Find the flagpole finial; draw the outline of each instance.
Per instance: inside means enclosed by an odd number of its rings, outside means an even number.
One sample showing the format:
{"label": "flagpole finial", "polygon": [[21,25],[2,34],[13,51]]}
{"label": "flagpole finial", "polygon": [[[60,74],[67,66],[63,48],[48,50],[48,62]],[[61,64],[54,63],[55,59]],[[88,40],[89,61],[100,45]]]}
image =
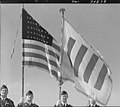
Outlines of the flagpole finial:
{"label": "flagpole finial", "polygon": [[66,9],[62,8],[60,9],[60,13],[64,14],[65,10]]}

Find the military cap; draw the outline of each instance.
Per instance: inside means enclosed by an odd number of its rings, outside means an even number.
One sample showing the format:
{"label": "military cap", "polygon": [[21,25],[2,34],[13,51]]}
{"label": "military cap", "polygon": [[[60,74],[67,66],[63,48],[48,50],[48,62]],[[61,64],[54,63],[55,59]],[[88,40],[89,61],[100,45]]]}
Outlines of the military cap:
{"label": "military cap", "polygon": [[67,94],[67,95],[69,94],[65,91],[62,91],[61,95],[63,95]]}
{"label": "military cap", "polygon": [[30,89],[26,94],[26,96],[29,95],[33,95],[33,93]]}
{"label": "military cap", "polygon": [[0,89],[0,90],[5,89],[9,90],[8,89],[6,85],[2,85]]}

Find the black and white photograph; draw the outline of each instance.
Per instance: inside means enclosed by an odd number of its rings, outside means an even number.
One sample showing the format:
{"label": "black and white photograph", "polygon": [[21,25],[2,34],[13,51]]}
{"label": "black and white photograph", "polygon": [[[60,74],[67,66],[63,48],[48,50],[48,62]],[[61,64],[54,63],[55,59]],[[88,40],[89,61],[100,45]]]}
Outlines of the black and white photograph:
{"label": "black and white photograph", "polygon": [[11,3],[5,2],[0,5],[0,20],[1,24],[0,37],[0,92],[0,107],[51,107],[90,107],[113,106],[120,106],[120,39],[120,4],[108,4],[104,2],[100,4],[96,2],[87,4],[88,3],[76,3],[80,1],[76,1],[69,3],[37,3],[38,1],[35,3]]}

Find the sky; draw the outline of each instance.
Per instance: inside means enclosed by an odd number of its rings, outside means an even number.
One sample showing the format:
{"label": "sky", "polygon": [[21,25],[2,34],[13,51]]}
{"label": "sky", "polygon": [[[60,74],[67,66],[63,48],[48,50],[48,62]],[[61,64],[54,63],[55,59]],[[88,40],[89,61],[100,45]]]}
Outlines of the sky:
{"label": "sky", "polygon": [[[120,61],[120,11],[120,4],[25,4],[24,7],[31,16],[42,26],[59,42],[61,38],[61,13],[59,13],[60,8],[65,8],[66,12],[65,13],[65,17],[69,22],[76,30],[80,34],[94,47],[98,50],[103,57],[105,61],[110,67],[112,73],[113,87],[112,91],[111,96],[107,105],[110,106],[119,106],[120,104]],[[0,81],[0,85],[7,84],[9,91],[8,97],[12,99],[16,106],[22,96],[22,85],[21,87],[22,81],[22,65],[21,67],[22,59],[22,49],[21,45],[22,41],[21,40],[22,35],[21,30],[21,22],[20,18],[22,6],[22,4],[1,4],[1,41],[1,56]],[[25,94],[28,90],[32,90],[34,93],[34,102],[40,106],[53,106],[57,101],[59,97],[59,89],[58,84],[55,78],[51,77],[48,73],[40,69],[33,67],[25,67]],[[69,103],[75,106],[80,106],[84,105],[84,106],[88,104],[88,98],[76,90],[70,81],[63,83],[62,90],[66,90],[69,94],[68,103]],[[16,38],[15,50],[14,54],[12,58],[10,57],[14,44]],[[16,37],[17,28],[18,30],[18,34]],[[18,25],[20,21],[20,26]]]}

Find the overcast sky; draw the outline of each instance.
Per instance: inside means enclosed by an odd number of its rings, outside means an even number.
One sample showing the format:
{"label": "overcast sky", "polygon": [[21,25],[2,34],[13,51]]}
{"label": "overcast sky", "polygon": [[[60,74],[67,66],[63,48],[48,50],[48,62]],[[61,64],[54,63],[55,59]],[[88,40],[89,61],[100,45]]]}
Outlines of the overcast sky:
{"label": "overcast sky", "polygon": [[[30,5],[24,4],[25,8],[30,15],[52,35],[56,39],[60,42],[61,34],[61,15],[59,12],[59,8],[66,8],[65,17],[69,22],[76,30],[79,33],[93,46],[97,49],[104,58],[104,59],[109,66],[112,72],[113,88],[111,96],[108,105],[120,105],[120,100],[119,102],[120,96],[120,4],[108,4],[110,5],[104,4],[105,5],[97,4],[58,4],[60,5],[54,4],[28,4]],[[21,37],[21,21],[20,24],[20,28],[18,28],[18,24],[20,20],[21,11],[22,5],[20,4],[2,4],[1,7],[1,69],[0,78],[1,84],[7,84],[9,91],[8,97],[12,99],[16,106],[21,96],[21,80],[22,82],[21,76],[22,72],[21,65],[22,57],[21,51],[22,53],[21,42],[22,44]],[[25,67],[25,92],[29,90],[33,91],[35,96],[33,101],[40,106],[51,106],[55,104],[58,98],[59,92],[59,88],[57,83],[55,79],[51,77],[48,73],[40,69],[36,68],[31,68]],[[67,82],[63,85],[62,90],[68,91],[69,95],[68,102],[74,105],[78,106],[87,105],[88,101],[87,97],[76,91],[71,82]],[[15,48],[15,52],[12,59],[10,57],[16,36],[17,28],[18,30],[19,30],[16,44]]]}

